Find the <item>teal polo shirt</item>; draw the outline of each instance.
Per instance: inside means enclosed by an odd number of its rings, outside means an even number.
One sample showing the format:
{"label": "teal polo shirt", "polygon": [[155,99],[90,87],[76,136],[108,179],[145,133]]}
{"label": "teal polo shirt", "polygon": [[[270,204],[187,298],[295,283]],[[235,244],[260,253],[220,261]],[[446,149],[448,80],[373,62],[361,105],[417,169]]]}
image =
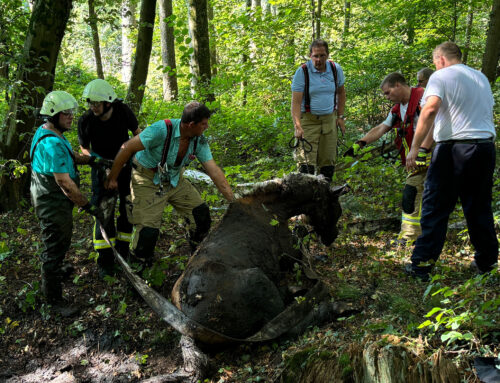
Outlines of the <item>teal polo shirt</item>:
{"label": "teal polo shirt", "polygon": [[[34,172],[53,177],[53,173],[68,173],[70,177],[74,182],[78,179],[72,155],[73,151],[70,143],[64,136],[60,137],[50,130],[44,129],[42,125],[37,130],[33,138],[30,150],[32,161],[31,165]],[[48,136],[39,141],[40,137],[49,135]],[[33,153],[34,145],[38,142],[35,150]]]}
{"label": "teal polo shirt", "polygon": [[[206,162],[213,159],[207,140],[203,135],[198,138],[199,141],[195,153],[194,148],[195,138],[191,139],[186,153],[179,166],[174,167],[179,147],[180,139],[180,119],[171,119],[173,131],[167,157],[166,163],[168,167],[168,173],[170,177],[170,182],[173,187],[177,186],[180,176],[183,167],[187,167],[195,157],[202,163]],[[146,149],[136,153],[135,158],[138,163],[146,168],[156,168],[161,160],[163,149],[167,135],[166,123],[163,119],[154,123],[148,127],[139,134],[139,138]],[[156,173],[153,180],[154,184],[160,184],[159,175]]]}

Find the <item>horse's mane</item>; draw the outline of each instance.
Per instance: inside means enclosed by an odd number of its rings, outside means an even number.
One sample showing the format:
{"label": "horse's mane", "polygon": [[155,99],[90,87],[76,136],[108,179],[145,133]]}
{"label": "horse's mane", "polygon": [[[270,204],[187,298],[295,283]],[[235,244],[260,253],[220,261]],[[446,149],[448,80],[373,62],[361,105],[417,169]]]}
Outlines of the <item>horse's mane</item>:
{"label": "horse's mane", "polygon": [[271,180],[257,183],[253,185],[251,189],[243,193],[241,197],[256,197],[278,192],[280,192],[287,188],[287,186],[291,186],[299,183],[299,182],[303,185],[315,183],[319,182],[323,179],[316,176],[307,174],[299,173],[291,173],[282,178],[275,178]]}

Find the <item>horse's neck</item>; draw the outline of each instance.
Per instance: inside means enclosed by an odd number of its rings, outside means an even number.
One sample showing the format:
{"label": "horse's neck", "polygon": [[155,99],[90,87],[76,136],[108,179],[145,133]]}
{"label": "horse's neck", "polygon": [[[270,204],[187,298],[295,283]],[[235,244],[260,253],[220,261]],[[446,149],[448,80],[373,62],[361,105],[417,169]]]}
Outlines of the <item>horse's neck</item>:
{"label": "horse's neck", "polygon": [[266,194],[264,195],[256,196],[244,199],[241,203],[248,211],[250,215],[265,216],[271,216],[283,221],[293,216],[304,213],[302,204],[290,199],[284,199],[278,194]]}

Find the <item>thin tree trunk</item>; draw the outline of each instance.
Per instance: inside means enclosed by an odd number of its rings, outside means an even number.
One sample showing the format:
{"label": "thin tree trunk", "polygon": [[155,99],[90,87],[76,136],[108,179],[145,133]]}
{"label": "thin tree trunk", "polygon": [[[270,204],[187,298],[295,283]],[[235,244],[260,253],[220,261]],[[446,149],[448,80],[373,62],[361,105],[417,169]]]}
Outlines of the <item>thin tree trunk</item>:
{"label": "thin tree trunk", "polygon": [[139,113],[143,98],[147,79],[149,62],[152,46],[152,40],[155,16],[156,0],[142,0],[141,4],[139,28],[137,39],[136,52],[126,100],[136,115]]}
{"label": "thin tree trunk", "polygon": [[178,87],[176,71],[175,41],[174,30],[171,18],[173,13],[172,6],[172,0],[160,0],[160,19],[161,41],[161,50],[163,70],[163,98],[167,101],[169,101],[177,99],[178,93]]}
{"label": "thin tree trunk", "polygon": [[217,76],[217,68],[218,62],[217,55],[216,32],[212,20],[213,22],[214,15],[213,0],[208,0],[208,15],[209,29],[210,49],[210,53],[212,76]]}
{"label": "thin tree trunk", "polygon": [[454,4],[453,11],[453,23],[452,36],[451,41],[455,42],[456,40],[457,27],[458,19],[457,0],[455,0],[453,4]]}
{"label": "thin tree trunk", "polygon": [[343,30],[341,47],[342,49],[346,47],[346,44],[347,36],[349,32],[350,23],[351,9],[351,2],[349,1],[345,1],[344,4],[344,23]]}
{"label": "thin tree trunk", "polygon": [[[29,158],[28,151],[36,120],[34,114],[34,109],[40,107],[43,101],[44,94],[39,92],[39,89],[44,89],[48,92],[52,89],[58,56],[72,5],[72,0],[37,0],[34,6],[24,45],[22,65],[17,68],[16,80],[4,126],[0,131],[0,159],[25,161]],[[17,209],[27,179],[26,175],[21,178],[11,178],[11,174],[3,172],[0,182],[0,211]]]}
{"label": "thin tree trunk", "polygon": [[104,79],[104,76],[102,62],[100,47],[99,36],[97,22],[97,16],[95,12],[94,4],[94,0],[88,0],[89,17],[88,19],[89,25],[91,29],[93,42],[93,47],[96,65],[97,76],[101,79]]}
{"label": "thin tree trunk", "polygon": [[470,50],[471,38],[473,22],[474,10],[472,5],[470,5],[468,14],[467,19],[467,23],[465,41],[465,45],[463,51],[463,58],[462,60],[464,64],[467,64],[469,52]]}
{"label": "thin tree trunk", "polygon": [[311,18],[312,36],[312,40],[314,40],[316,35],[316,29],[315,31],[316,26],[315,19],[315,0],[311,0]]}
{"label": "thin tree trunk", "polygon": [[189,0],[189,6],[188,10],[190,33],[192,40],[193,53],[191,57],[192,64],[196,78],[195,91],[199,98],[204,101],[214,101],[215,98],[210,88],[211,74],[208,23],[207,0]]}
{"label": "thin tree trunk", "polygon": [[[241,82],[241,86],[240,87],[242,94],[242,106],[246,106],[247,102],[247,85],[248,87],[247,75],[248,71],[245,70],[245,68],[249,58],[247,54],[243,52],[242,59],[242,65],[243,69],[242,73],[243,79]],[[252,4],[252,0],[246,0],[246,11],[248,19],[250,19],[251,8]],[[243,33],[248,33],[245,29]]]}
{"label": "thin tree trunk", "polygon": [[122,81],[127,84],[130,82],[132,67],[132,58],[133,44],[130,38],[133,29],[137,27],[137,23],[135,18],[136,8],[135,0],[123,0],[122,5],[121,18],[122,16],[121,35],[121,46],[122,68]]}
{"label": "thin tree trunk", "polygon": [[497,68],[500,55],[500,0],[494,0],[491,13],[490,14],[490,18],[486,42],[485,50],[482,63],[482,71],[487,77],[492,84],[498,76],[498,72]]}
{"label": "thin tree trunk", "polygon": [[317,4],[316,21],[316,39],[320,39],[321,37],[321,22],[322,4],[322,0],[317,0]]}

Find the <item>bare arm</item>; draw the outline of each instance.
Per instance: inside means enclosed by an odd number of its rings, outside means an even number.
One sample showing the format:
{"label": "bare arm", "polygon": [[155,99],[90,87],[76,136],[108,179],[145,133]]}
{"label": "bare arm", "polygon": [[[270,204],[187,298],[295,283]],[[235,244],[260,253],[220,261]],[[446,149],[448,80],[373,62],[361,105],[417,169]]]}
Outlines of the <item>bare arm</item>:
{"label": "bare arm", "polygon": [[[337,93],[338,100],[337,109],[337,117],[342,115],[343,117],[344,113],[346,100],[346,93],[344,85],[343,85],[338,88]],[[337,118],[337,127],[340,127],[342,134],[345,134],[345,123],[344,119]]]}
{"label": "bare arm", "polygon": [[137,152],[145,149],[138,135],[136,135],[121,146],[120,150],[116,156],[113,165],[105,183],[105,187],[109,189],[116,189],[118,185],[117,180],[119,174],[123,167],[130,158]]}
{"label": "bare arm", "polygon": [[369,144],[377,140],[390,130],[392,128],[382,123],[381,123],[366,133],[366,134],[361,140],[367,142],[365,143]]}
{"label": "bare arm", "polygon": [[299,138],[303,138],[303,131],[300,120],[301,116],[301,105],[303,96],[303,92],[292,92],[291,114],[295,130],[295,137]]}
{"label": "bare arm", "polygon": [[86,148],[82,146],[80,146],[80,149],[83,154],[87,156],[91,156],[90,149],[88,148]]}
{"label": "bare arm", "polygon": [[142,132],[142,129],[138,127],[133,133],[133,136],[136,136]]}
{"label": "bare arm", "polygon": [[420,115],[414,137],[412,142],[411,149],[407,157],[406,164],[406,169],[413,169],[416,165],[415,161],[418,154],[418,150],[427,138],[428,134],[433,128],[434,121],[442,102],[440,98],[436,96],[430,96],[423,108]]}
{"label": "bare arm", "polygon": [[209,176],[214,182],[217,188],[229,202],[233,201],[234,195],[228,182],[223,172],[213,159],[202,163],[202,165]]}
{"label": "bare arm", "polygon": [[66,196],[79,207],[85,206],[89,202],[87,198],[82,194],[78,187],[68,174],[70,173],[53,173],[56,182]]}
{"label": "bare arm", "polygon": [[419,146],[429,150],[430,150],[434,142],[433,136],[434,126],[435,125],[433,125],[427,134],[427,135],[421,144],[421,146]]}

